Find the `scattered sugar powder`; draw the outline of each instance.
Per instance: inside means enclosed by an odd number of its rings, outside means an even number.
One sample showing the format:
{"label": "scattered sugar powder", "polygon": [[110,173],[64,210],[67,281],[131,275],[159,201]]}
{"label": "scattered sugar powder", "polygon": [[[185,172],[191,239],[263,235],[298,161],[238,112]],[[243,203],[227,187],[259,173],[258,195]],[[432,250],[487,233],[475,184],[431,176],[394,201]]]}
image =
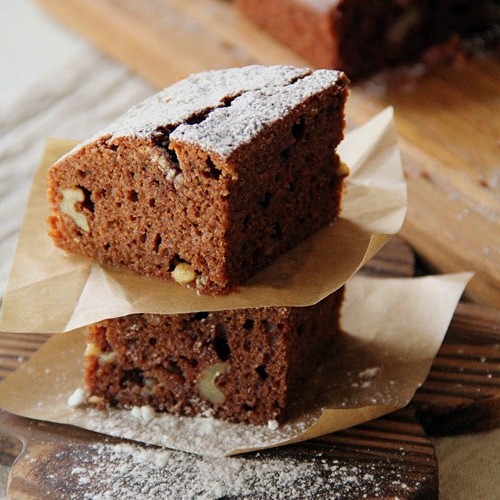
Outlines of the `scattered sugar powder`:
{"label": "scattered sugar powder", "polygon": [[68,405],[72,407],[76,407],[82,405],[86,403],[86,397],[84,389],[78,388],[69,396],[68,401]]}
{"label": "scattered sugar powder", "polygon": [[134,406],[131,410],[131,415],[136,418],[146,423],[149,422],[155,418],[156,414],[154,409],[150,406],[145,406],[137,407],[139,406]]}
{"label": "scattered sugar powder", "polygon": [[405,492],[413,490],[418,484],[407,484],[401,481],[401,470],[391,469],[374,462],[364,462],[354,465],[336,459],[310,447],[293,452],[295,457],[286,451],[269,450],[235,457],[206,457],[132,443],[122,442],[92,444],[79,450],[68,450],[67,463],[74,463],[66,479],[73,498],[94,499],[132,499],[137,500],[154,498],[171,499],[260,498],[286,498],[290,500],[302,498],[323,498],[334,499],[379,497],[387,493],[392,497],[406,498]]}
{"label": "scattered sugar powder", "polygon": [[277,430],[279,427],[279,422],[276,420],[269,420],[268,423],[268,428],[271,430]]}
{"label": "scattered sugar powder", "polygon": [[108,435],[140,442],[144,442],[170,449],[174,449],[214,456],[221,456],[231,454],[241,450],[258,449],[282,443],[299,436],[318,419],[322,409],[299,420],[284,423],[277,428],[273,425],[259,426],[234,424],[210,417],[184,417],[161,412],[156,413],[147,407],[137,407],[127,411],[111,408],[100,410],[88,406],[86,407],[74,407],[68,415],[67,423]]}
{"label": "scattered sugar powder", "polygon": [[380,371],[380,367],[371,367],[373,368],[368,368],[358,373],[359,383],[358,381],[352,382],[351,386],[354,388],[359,388],[364,389],[371,388],[372,384],[372,379],[376,377]]}
{"label": "scattered sugar powder", "polygon": [[380,370],[380,367],[374,367],[372,368],[368,368],[360,372],[359,375],[360,378],[372,378],[376,376]]}

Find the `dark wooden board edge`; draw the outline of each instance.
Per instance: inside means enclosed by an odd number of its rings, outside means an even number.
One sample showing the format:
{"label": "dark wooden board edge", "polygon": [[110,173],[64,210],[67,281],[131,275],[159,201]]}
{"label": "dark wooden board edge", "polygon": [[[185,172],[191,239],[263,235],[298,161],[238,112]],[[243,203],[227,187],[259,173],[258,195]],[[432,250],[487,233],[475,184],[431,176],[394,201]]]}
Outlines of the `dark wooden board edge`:
{"label": "dark wooden board edge", "polygon": [[[108,489],[111,472],[118,470],[126,471],[124,477],[114,477],[113,481],[122,482],[122,494],[135,495],[154,491],[156,496],[165,496],[178,489],[178,481],[209,469],[213,475],[214,492],[221,488],[217,485],[227,477],[225,468],[236,469],[248,479],[231,485],[224,484],[225,498],[246,498],[245,492],[252,491],[252,498],[307,498],[313,491],[315,498],[343,498],[420,499],[430,500],[438,498],[438,471],[436,455],[432,443],[423,431],[412,410],[408,408],[348,430],[298,444],[231,457],[204,457],[173,451],[161,469],[161,477],[157,476],[156,458],[161,457],[162,449],[118,439],[63,425],[36,421],[12,415],[0,410],[0,425],[18,438],[8,438],[14,453],[22,446],[23,451],[14,463],[8,486],[12,498],[37,498],[42,490],[47,498],[71,499],[90,498]],[[135,461],[134,468],[151,467],[151,475],[147,476],[121,464],[127,457],[119,452],[123,444],[138,455],[146,453],[150,464]],[[286,472],[307,470],[308,475],[280,481],[279,470]],[[272,482],[275,486],[272,492],[264,487]],[[81,480],[90,476],[94,478],[92,482]],[[209,493],[210,485],[205,483],[205,493]]]}

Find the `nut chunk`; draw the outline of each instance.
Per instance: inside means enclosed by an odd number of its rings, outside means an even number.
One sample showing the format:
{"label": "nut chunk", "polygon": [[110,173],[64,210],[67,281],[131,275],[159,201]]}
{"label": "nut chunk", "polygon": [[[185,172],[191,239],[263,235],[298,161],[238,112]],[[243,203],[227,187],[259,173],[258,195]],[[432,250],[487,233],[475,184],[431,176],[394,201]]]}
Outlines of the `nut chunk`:
{"label": "nut chunk", "polygon": [[173,280],[184,286],[196,287],[199,292],[216,295],[229,292],[285,252],[334,219],[338,215],[345,172],[334,149],[344,136],[344,106],[348,91],[348,80],[342,72],[283,66],[252,66],[201,73],[188,77],[134,107],[106,129],[75,148],[52,166],[48,174],[48,196],[51,206],[49,231],[54,243],[62,249],[151,276]]}
{"label": "nut chunk", "polygon": [[84,202],[85,196],[82,190],[78,188],[75,189],[64,189],[61,191],[63,198],[60,207],[61,212],[67,215],[72,218],[75,224],[80,228],[85,231],[89,231],[89,225],[85,215],[82,213],[77,211],[77,202]]}

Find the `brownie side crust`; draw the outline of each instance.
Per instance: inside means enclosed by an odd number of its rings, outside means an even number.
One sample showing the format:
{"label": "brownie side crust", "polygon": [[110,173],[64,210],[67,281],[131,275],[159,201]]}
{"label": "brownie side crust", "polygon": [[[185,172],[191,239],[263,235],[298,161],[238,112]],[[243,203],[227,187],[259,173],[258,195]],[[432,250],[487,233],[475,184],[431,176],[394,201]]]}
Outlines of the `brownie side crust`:
{"label": "brownie side crust", "polygon": [[91,400],[99,406],[129,408],[148,405],[159,411],[192,416],[201,414],[240,423],[266,424],[273,420],[284,421],[289,403],[304,390],[304,385],[318,367],[339,328],[339,313],[344,292],[342,288],[314,306],[302,308],[279,307],[174,315],[140,314],[103,321],[89,326],[85,368],[85,384]]}

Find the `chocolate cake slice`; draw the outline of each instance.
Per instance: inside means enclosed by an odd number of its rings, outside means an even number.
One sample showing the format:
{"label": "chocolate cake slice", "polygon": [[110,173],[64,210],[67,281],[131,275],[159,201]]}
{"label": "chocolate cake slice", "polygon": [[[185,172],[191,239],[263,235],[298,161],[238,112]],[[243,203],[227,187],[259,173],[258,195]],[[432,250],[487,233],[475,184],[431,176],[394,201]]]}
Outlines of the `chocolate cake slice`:
{"label": "chocolate cake slice", "polygon": [[130,269],[142,274],[173,280],[207,294],[217,295],[229,292],[285,252],[334,219],[339,211],[345,170],[334,150],[343,137],[344,107],[348,92],[348,79],[342,72],[282,66],[255,66],[202,72],[182,80],[133,108],[106,129],[75,148],[52,166],[48,174],[48,197],[51,206],[50,235],[58,247],[99,261]]}

